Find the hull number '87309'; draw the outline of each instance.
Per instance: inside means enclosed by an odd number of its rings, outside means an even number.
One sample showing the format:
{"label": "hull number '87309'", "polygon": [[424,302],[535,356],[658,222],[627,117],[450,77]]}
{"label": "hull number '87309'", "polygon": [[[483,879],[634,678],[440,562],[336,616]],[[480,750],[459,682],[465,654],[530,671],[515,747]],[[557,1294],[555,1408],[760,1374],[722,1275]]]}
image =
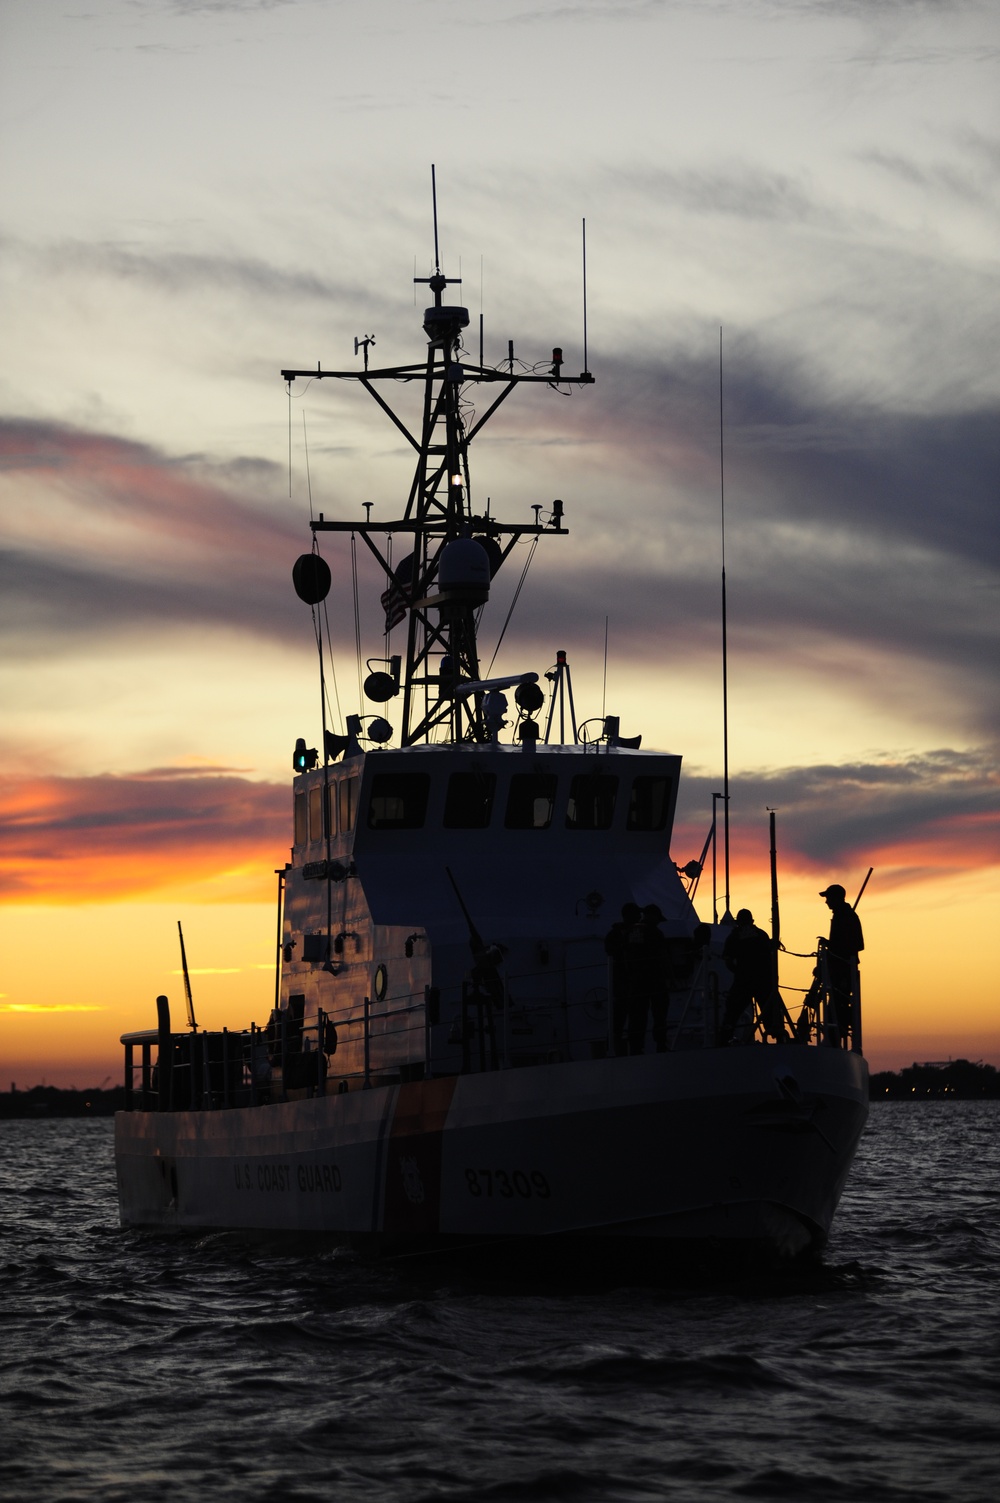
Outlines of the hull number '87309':
{"label": "hull number '87309'", "polygon": [[475,1197],[532,1198],[548,1199],[551,1193],[547,1178],[538,1170],[529,1171],[482,1168],[466,1168],[465,1175],[469,1193]]}

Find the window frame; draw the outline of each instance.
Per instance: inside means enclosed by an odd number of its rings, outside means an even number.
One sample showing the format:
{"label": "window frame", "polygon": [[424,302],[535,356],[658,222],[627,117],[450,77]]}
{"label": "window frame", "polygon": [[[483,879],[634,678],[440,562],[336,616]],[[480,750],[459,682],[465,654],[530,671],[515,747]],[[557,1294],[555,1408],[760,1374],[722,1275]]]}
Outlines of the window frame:
{"label": "window frame", "polygon": [[[551,828],[554,818],[556,804],[559,791],[559,775],[554,771],[513,773],[509,779],[504,815],[504,828],[510,830],[542,830]],[[539,785],[546,783],[551,785],[548,819],[543,823],[512,823],[511,814],[515,787],[532,780]],[[533,805],[537,806],[539,799],[546,797],[544,791],[534,794]]]}
{"label": "window frame", "polygon": [[[602,772],[586,772],[572,775],[570,782],[564,824],[566,829],[581,830],[593,832],[611,829],[613,825],[617,806],[621,780],[618,774]],[[611,784],[610,807],[606,821],[585,823],[576,818],[576,812],[571,818],[571,805],[578,805],[580,795],[574,791],[578,784]],[[598,800],[609,796],[598,791],[593,795],[595,807]]]}
{"label": "window frame", "polygon": [[[417,830],[426,828],[431,788],[431,778],[427,772],[387,771],[374,773],[368,795],[365,824],[367,829],[376,833]],[[399,819],[375,818],[376,799],[398,799],[403,813]],[[390,786],[379,787],[393,783],[399,785],[399,791],[394,793]]]}
{"label": "window frame", "polygon": [[[459,769],[451,772],[447,783],[442,821],[442,828],[450,830],[477,830],[488,829],[491,825],[496,804],[497,776],[494,772],[471,769]],[[452,806],[453,790],[457,779],[465,779],[471,786],[477,781],[483,785],[483,799],[485,807],[485,819],[475,822],[459,822],[453,818],[449,820],[449,810]]]}
{"label": "window frame", "polygon": [[[626,831],[632,833],[659,833],[667,828],[669,820],[673,780],[668,773],[634,774],[629,792],[629,802],[626,818]],[[636,804],[639,785],[661,783],[663,786],[662,805],[659,820],[642,823],[637,822]]]}

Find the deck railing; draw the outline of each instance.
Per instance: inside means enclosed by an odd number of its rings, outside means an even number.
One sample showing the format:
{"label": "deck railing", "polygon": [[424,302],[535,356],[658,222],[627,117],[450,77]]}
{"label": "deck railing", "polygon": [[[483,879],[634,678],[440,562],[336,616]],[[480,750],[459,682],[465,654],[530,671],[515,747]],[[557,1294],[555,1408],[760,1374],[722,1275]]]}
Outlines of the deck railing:
{"label": "deck railing", "polygon": [[[309,1023],[282,1010],[263,1028],[172,1033],[166,1054],[157,1030],[124,1036],[126,1110],[213,1110],[264,1104],[327,1093],[336,1078],[338,1091],[447,1074],[474,1073],[614,1055],[610,969],[602,961],[521,971],[509,969],[491,985],[466,978],[459,986],[400,995],[324,1011]],[[782,999],[772,999],[765,1018],[757,1007],[746,1010],[735,1031],[734,1045],[766,1042],[769,1037],[805,1046],[830,1045],[861,1050],[860,989],[856,986],[846,1005],[833,990],[821,946],[812,985],[805,993],[795,1020]],[[662,1046],[667,1052],[716,1047],[726,994],[718,967],[704,956],[686,982],[671,991]]]}

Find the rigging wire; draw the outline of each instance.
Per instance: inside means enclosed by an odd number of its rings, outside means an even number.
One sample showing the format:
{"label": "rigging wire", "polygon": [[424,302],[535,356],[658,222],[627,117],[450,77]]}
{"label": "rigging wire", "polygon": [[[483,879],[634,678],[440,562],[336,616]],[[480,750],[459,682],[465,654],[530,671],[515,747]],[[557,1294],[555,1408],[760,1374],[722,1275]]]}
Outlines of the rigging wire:
{"label": "rigging wire", "polygon": [[[392,567],[393,545],[393,535],[389,533],[386,540],[387,589],[391,591],[395,582]],[[389,660],[390,636],[392,628],[390,624],[391,618],[390,612],[386,609],[385,616],[384,643],[384,654],[387,664]]]}
{"label": "rigging wire", "polygon": [[491,659],[486,675],[488,678],[492,669],[524,584],[537,547],[538,535],[536,534],[531,543],[527,558]]}
{"label": "rigging wire", "polygon": [[314,514],[312,493],[311,486],[311,478],[306,421],[306,412],[304,408],[302,414],[304,449],[307,482],[310,522],[314,521]]}
{"label": "rigging wire", "polygon": [[[339,732],[343,734],[344,726],[344,720],[339,693],[329,620],[327,602],[325,598],[322,604],[330,666],[330,672],[333,684],[334,695],[336,706],[336,724]],[[333,719],[333,713],[331,708],[331,719]]]}

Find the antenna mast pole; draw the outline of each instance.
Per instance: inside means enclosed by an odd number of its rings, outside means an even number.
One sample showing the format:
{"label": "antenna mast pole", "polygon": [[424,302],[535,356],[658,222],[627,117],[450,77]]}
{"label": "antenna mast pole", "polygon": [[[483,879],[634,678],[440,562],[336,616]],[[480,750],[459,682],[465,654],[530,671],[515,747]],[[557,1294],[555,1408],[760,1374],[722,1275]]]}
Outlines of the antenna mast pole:
{"label": "antenna mast pole", "polygon": [[720,325],[719,366],[719,413],[722,570],[721,583],[723,703],[723,741],[724,763],[723,795],[724,809],[724,863],[725,905],[722,923],[732,923],[730,900],[730,803],[729,780],[728,699],[728,654],[725,543],[724,462],[723,396],[723,330]]}
{"label": "antenna mast pole", "polygon": [[[435,271],[413,282],[428,286],[434,304],[424,310],[423,328],[427,339],[426,355],[419,361],[364,370],[285,369],[281,377],[290,384],[296,378],[348,380],[361,384],[416,453],[409,494],[396,516],[380,522],[315,518],[309,522],[314,535],[324,531],[348,532],[362,540],[385,575],[388,587],[381,597],[387,633],[408,618],[403,678],[400,741],[403,746],[427,741],[444,729],[452,738],[483,742],[491,739],[484,718],[482,691],[458,697],[456,686],[481,680],[477,642],[478,584],[440,578],[440,566],[449,543],[472,537],[486,548],[492,577],[521,538],[566,533],[561,502],[554,503],[550,522],[541,523],[537,507],[533,523],[507,524],[475,509],[470,486],[468,453],[471,442],[517,387],[527,384],[574,386],[594,383],[588,371],[574,377],[561,372],[554,355],[552,369],[515,371],[512,341],[507,366],[476,365],[463,345],[463,331],[470,322],[469,310],[443,300],[447,289],[463,280],[442,273],[436,190],[436,166],[431,165]],[[421,382],[423,395],[420,422],[405,421],[378,392],[379,383]],[[470,415],[462,392],[486,386],[489,403],[478,416]],[[412,552],[394,565],[389,541],[394,536],[412,539]],[[571,714],[576,732],[571,686],[567,683]]]}
{"label": "antenna mast pole", "polygon": [[587,289],[586,227],[586,221],[585,216],[582,221],[582,261],[583,283],[583,366],[585,374],[589,369],[588,364]]}

